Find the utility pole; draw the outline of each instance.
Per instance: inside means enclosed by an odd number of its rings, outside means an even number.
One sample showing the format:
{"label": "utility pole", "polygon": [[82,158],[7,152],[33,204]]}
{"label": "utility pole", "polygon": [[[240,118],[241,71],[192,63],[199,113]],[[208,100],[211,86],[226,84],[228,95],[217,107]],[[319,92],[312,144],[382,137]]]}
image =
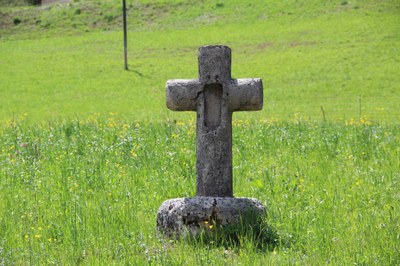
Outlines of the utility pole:
{"label": "utility pole", "polygon": [[125,70],[128,70],[128,66],[127,49],[127,31],[126,14],[126,0],[122,0],[123,10],[123,23],[124,41],[124,66]]}

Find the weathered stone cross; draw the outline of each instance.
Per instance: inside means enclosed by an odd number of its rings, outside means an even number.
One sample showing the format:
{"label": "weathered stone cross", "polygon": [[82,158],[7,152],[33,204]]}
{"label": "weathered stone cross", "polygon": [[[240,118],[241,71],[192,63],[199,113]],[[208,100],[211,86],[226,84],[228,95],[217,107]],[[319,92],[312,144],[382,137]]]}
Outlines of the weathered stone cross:
{"label": "weathered stone cross", "polygon": [[231,49],[226,46],[204,46],[199,48],[198,62],[199,68],[199,78],[190,80],[178,79],[167,81],[166,91],[167,95],[167,107],[172,110],[179,111],[197,111],[196,138],[196,154],[197,160],[196,165],[197,177],[196,196],[233,197],[232,182],[232,113],[236,111],[244,111],[261,110],[263,103],[263,88],[261,79],[256,78],[236,79],[231,79]]}

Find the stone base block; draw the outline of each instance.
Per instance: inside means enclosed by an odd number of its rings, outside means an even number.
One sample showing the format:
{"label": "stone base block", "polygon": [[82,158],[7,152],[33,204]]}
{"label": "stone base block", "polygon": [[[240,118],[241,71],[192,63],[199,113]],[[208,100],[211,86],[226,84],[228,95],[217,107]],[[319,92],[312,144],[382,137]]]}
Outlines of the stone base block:
{"label": "stone base block", "polygon": [[207,197],[196,197],[192,198],[181,198],[166,200],[160,207],[157,216],[157,230],[168,236],[175,236],[196,235],[203,230],[212,231],[217,229],[226,225],[239,226],[257,223],[261,220],[259,219],[265,212],[265,208],[260,201],[250,198]]}

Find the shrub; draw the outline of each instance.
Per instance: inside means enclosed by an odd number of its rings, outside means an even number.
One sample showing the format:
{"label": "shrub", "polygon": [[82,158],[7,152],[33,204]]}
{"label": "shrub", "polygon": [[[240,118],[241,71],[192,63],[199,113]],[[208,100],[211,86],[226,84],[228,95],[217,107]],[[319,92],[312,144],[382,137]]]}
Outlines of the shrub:
{"label": "shrub", "polygon": [[112,22],[114,20],[114,16],[112,15],[105,15],[104,18],[107,22]]}
{"label": "shrub", "polygon": [[20,18],[16,17],[14,17],[13,20],[14,25],[17,25],[21,23],[22,22]]}

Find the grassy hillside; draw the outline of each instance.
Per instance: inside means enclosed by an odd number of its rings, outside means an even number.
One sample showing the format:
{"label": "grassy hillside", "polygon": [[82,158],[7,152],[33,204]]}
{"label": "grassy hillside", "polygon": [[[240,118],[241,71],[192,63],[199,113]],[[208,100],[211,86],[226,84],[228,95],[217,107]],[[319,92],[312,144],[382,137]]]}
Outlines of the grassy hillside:
{"label": "grassy hillside", "polygon": [[197,47],[206,44],[225,44],[233,48],[233,77],[263,77],[265,89],[265,109],[250,116],[283,120],[303,119],[322,120],[324,115],[327,120],[359,120],[363,117],[376,122],[398,121],[400,116],[399,99],[399,15],[400,5],[398,1],[312,1],[303,2],[292,1],[218,1],[128,1],[129,57],[131,72],[123,71],[121,20],[121,6],[114,1],[75,1],[69,4],[40,7],[1,7],[0,53],[1,67],[0,89],[3,96],[0,100],[0,116],[7,119],[26,115],[31,121],[43,121],[73,116],[86,117],[91,114],[113,112],[132,119],[163,119],[167,116],[179,118],[187,114],[177,114],[165,111],[164,81],[173,78],[197,78]]}

